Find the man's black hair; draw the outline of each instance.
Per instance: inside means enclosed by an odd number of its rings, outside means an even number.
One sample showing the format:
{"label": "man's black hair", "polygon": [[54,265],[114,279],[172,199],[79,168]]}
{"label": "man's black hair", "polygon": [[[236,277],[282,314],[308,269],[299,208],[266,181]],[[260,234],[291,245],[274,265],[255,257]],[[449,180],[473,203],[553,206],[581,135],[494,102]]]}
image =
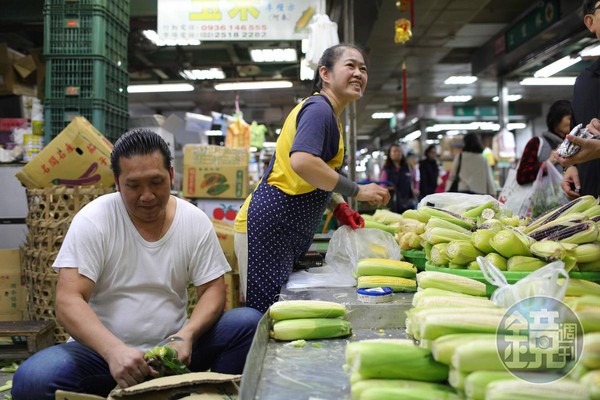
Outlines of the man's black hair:
{"label": "man's black hair", "polygon": [[129,158],[134,156],[151,154],[158,150],[163,155],[164,167],[170,172],[172,156],[167,144],[162,137],[155,132],[149,129],[145,129],[141,128],[132,130],[125,133],[115,142],[110,159],[114,176],[118,179],[121,172],[120,163],[120,158]]}

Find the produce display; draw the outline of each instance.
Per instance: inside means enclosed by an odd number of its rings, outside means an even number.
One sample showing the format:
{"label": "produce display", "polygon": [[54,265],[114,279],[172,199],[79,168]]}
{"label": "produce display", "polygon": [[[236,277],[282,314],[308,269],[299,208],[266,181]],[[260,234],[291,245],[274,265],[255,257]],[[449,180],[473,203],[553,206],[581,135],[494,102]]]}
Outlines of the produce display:
{"label": "produce display", "polygon": [[408,262],[377,258],[367,258],[359,260],[357,264],[357,288],[361,289],[364,288],[389,287],[395,292],[411,292],[416,291],[417,284],[415,278],[417,271],[413,264]]}

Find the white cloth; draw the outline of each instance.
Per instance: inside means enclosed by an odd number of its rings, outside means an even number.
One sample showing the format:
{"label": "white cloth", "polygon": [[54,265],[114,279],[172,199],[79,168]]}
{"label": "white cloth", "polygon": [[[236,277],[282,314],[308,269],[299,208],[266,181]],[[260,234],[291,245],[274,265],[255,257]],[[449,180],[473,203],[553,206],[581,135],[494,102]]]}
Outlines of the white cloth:
{"label": "white cloth", "polygon": [[[459,173],[459,180],[458,191],[470,191],[479,194],[488,194],[494,196],[496,195],[496,186],[493,177],[491,168],[486,158],[482,154],[462,151],[461,167]],[[458,167],[459,156],[455,156],[453,166],[449,178],[446,183],[446,190],[449,190],[456,175],[456,171]]]}
{"label": "white cloth", "polygon": [[309,26],[309,34],[306,55],[306,59],[309,67],[313,69],[317,68],[319,60],[325,50],[330,47],[339,44],[339,38],[337,32],[338,28],[336,23],[331,21],[326,14],[318,14],[313,17],[313,21]]}
{"label": "white cloth", "polygon": [[157,242],[149,242],[142,238],[130,219],[119,192],[102,196],[88,204],[77,213],[71,224],[53,267],[77,267],[79,273],[96,282],[89,304],[104,325],[127,345],[144,350],[149,348],[180,329],[186,321],[187,289],[189,283],[199,286],[219,277],[230,270],[210,220],[202,211],[186,201],[178,199],[174,220],[166,234]]}
{"label": "white cloth", "polygon": [[234,249],[238,263],[239,278],[240,284],[240,300],[245,304],[247,288],[248,264],[248,240],[247,233],[240,233],[236,232],[234,235]]}

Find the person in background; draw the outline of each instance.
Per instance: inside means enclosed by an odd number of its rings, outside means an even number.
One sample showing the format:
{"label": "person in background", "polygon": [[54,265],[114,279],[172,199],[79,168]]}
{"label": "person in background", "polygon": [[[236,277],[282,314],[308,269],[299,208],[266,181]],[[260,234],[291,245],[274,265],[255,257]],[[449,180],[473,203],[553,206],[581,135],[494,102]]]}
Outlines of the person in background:
{"label": "person in background", "polygon": [[458,178],[458,186],[456,191],[466,193],[496,195],[496,189],[491,168],[482,154],[483,147],[479,138],[476,133],[468,133],[463,137],[464,146],[462,152],[454,158],[452,169],[446,184],[446,191],[454,191],[452,185],[455,179]]}
{"label": "person in background", "polygon": [[388,149],[386,158],[380,178],[381,181],[386,181],[391,184],[390,188],[393,192],[392,200],[390,206],[390,210],[397,213],[401,213],[408,209],[412,209],[416,206],[415,195],[413,189],[413,178],[412,171],[402,150],[399,144],[391,144]]}
{"label": "person in background", "polygon": [[[595,118],[600,118],[600,59],[597,59],[593,64],[580,73],[575,82],[572,99],[573,116],[571,122],[572,128],[579,124],[588,125]],[[600,159],[584,158],[585,154],[581,154],[579,158],[573,158],[568,164],[563,160],[558,160],[568,165],[563,174],[562,188],[571,199],[583,195],[600,196]],[[600,41],[600,1],[594,0],[584,0],[582,4],[583,21],[587,29],[594,34]],[[569,163],[579,159],[576,165]]]}
{"label": "person in background", "polygon": [[[558,100],[551,105],[546,117],[546,122],[548,130],[538,137],[534,137],[529,140],[525,147],[517,169],[517,182],[521,185],[531,183],[536,179],[538,172],[544,161],[548,160],[556,164],[555,157],[551,157],[553,151],[558,147],[570,130],[572,113],[571,102],[568,100]],[[562,167],[556,163],[557,168],[562,174]]]}
{"label": "person in background", "polygon": [[349,103],[361,98],[367,83],[367,69],[365,57],[359,48],[350,44],[340,44],[324,50],[315,75],[313,95],[299,103],[287,117],[277,141],[275,152],[269,166],[257,188],[246,200],[236,218],[234,244],[240,268],[247,266],[247,282],[246,305],[264,313],[276,300],[282,286],[287,281],[295,262],[309,249],[328,203],[340,223],[355,229],[364,225],[364,221],[358,212],[351,209],[341,195],[378,205],[389,202],[389,192],[377,184],[358,185],[339,172],[344,159],[344,142],[341,119],[342,113]]}
{"label": "person in background", "polygon": [[421,199],[428,195],[435,193],[439,175],[439,168],[436,157],[436,145],[429,145],[424,152],[424,158],[420,161],[419,166],[420,177],[419,184],[419,195]]}
{"label": "person in background", "polygon": [[[172,338],[168,345],[177,350],[178,358],[193,371],[210,371],[235,374],[242,373],[246,357],[261,315],[256,310],[243,308],[223,312],[225,301],[224,273],[230,270],[209,218],[198,208],[183,200],[170,195],[173,175],[170,152],[166,143],[160,136],[150,130],[140,129],[127,132],[116,141],[110,158],[117,192],[99,197],[80,210],[75,216],[53,265],[58,272],[56,292],[56,317],[71,337],[66,343],[50,347],[34,354],[19,367],[13,378],[12,396],[14,400],[33,399],[54,399],[56,389],[106,396],[117,385],[124,389],[158,374],[144,358],[144,353],[165,339]],[[190,283],[196,287],[198,301],[188,320],[187,315],[187,288]]]}

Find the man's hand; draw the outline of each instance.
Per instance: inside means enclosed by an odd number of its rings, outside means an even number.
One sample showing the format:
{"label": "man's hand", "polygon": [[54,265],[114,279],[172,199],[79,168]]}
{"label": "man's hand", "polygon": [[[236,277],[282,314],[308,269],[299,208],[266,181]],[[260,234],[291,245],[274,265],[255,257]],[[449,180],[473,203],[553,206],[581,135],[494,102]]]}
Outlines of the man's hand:
{"label": "man's hand", "polygon": [[137,349],[124,345],[114,349],[111,353],[107,360],[110,370],[112,376],[121,388],[126,388],[135,385],[144,381],[147,376],[157,376],[158,372],[149,367],[144,357],[144,353]]}
{"label": "man's hand", "polygon": [[[185,340],[169,342],[171,343],[167,344],[172,347],[176,350],[178,355],[178,359],[182,362],[187,366],[189,366],[191,362],[192,348],[192,338],[182,338]],[[176,336],[183,337],[177,334],[176,333],[175,337]]]}
{"label": "man's hand", "polygon": [[372,205],[380,206],[388,203],[390,199],[390,193],[387,188],[373,183],[365,185],[359,185],[359,191],[356,196],[356,200],[369,202]]}
{"label": "man's hand", "polygon": [[572,156],[567,158],[560,157],[558,154],[554,154],[556,159],[563,167],[568,167],[586,162],[600,157],[600,140],[595,138],[585,139],[578,137],[567,135],[566,138],[573,143],[580,146],[580,150]]}
{"label": "man's hand", "polygon": [[[581,196],[579,192],[581,186],[580,184],[577,167],[573,166],[568,167],[563,176],[563,179],[561,183],[561,187],[568,197],[573,199]],[[572,189],[575,188],[575,190]]]}
{"label": "man's hand", "polygon": [[341,224],[350,226],[352,229],[363,228],[364,226],[364,220],[358,212],[354,210],[346,203],[341,203],[334,209],[333,213]]}

